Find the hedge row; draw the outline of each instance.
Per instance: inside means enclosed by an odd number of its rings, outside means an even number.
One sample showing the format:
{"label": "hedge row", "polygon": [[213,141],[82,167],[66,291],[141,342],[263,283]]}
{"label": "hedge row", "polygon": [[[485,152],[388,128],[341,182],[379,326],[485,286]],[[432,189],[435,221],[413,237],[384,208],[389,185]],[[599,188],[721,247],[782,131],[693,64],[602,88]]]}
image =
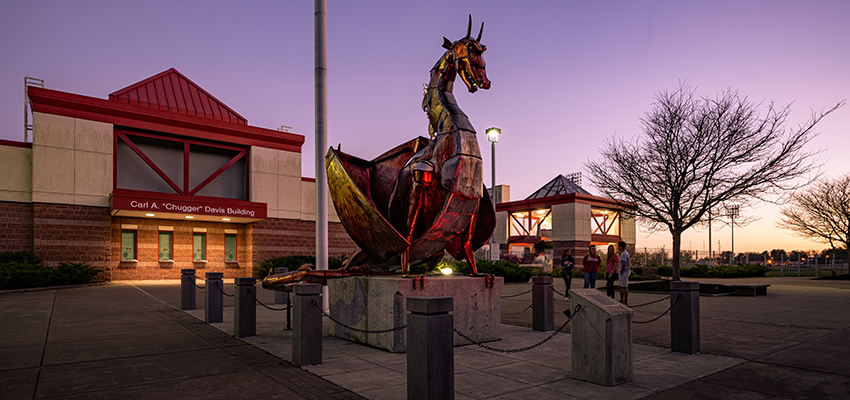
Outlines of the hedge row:
{"label": "hedge row", "polygon": [[[703,265],[698,265],[691,267],[685,267],[680,269],[680,275],[684,277],[703,278],[701,277],[718,278],[758,277],[764,276],[766,272],[770,271],[770,267],[752,264],[740,264],[738,265],[719,265],[715,266]],[[672,266],[661,266],[658,273],[663,276],[672,276]]]}
{"label": "hedge row", "polygon": [[104,269],[94,268],[85,263],[75,263],[63,262],[55,269],[44,265],[39,257],[30,252],[0,252],[0,290],[4,290],[82,284],[90,283],[95,276]]}

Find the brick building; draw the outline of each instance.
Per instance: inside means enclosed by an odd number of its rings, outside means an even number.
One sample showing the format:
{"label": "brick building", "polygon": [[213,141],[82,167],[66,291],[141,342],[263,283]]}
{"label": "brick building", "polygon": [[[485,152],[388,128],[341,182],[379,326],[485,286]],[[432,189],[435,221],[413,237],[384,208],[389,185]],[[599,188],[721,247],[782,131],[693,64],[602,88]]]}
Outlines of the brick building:
{"label": "brick building", "polygon": [[[315,180],[301,177],[302,135],[247,125],[247,120],[174,69],[169,70],[115,92],[103,99],[29,86],[27,93],[32,112],[32,142],[0,141],[0,239],[0,251],[29,250],[42,257],[49,266],[63,261],[82,262],[105,269],[104,279],[121,280],[177,278],[181,268],[195,268],[200,272],[225,272],[225,277],[250,276],[255,263],[266,257],[315,253]],[[336,256],[351,253],[355,247],[329,204],[329,255]]]}
{"label": "brick building", "polygon": [[552,259],[556,265],[560,265],[560,257],[565,249],[569,249],[579,266],[583,257],[588,254],[590,245],[595,245],[598,252],[604,253],[609,245],[613,245],[622,240],[633,253],[636,240],[636,227],[633,215],[634,205],[599,196],[594,196],[580,186],[580,174],[573,174],[568,178],[560,174],[523,200],[510,201],[510,187],[497,185],[495,195],[497,225],[493,240],[500,245],[500,253],[523,255],[526,249],[533,253],[535,244],[546,244],[551,251]]}

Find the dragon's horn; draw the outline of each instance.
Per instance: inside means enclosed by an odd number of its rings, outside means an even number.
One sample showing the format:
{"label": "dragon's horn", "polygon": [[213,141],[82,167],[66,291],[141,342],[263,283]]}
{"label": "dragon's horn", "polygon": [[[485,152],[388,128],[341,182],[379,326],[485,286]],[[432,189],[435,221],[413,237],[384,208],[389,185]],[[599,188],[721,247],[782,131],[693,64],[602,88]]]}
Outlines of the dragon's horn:
{"label": "dragon's horn", "polygon": [[471,36],[472,22],[472,18],[470,13],[469,15],[469,21],[468,26],[467,33],[465,37],[468,38]]}
{"label": "dragon's horn", "polygon": [[482,22],[480,30],[478,36],[476,40],[477,42],[481,42],[480,41],[482,37],[484,25],[484,22]]}

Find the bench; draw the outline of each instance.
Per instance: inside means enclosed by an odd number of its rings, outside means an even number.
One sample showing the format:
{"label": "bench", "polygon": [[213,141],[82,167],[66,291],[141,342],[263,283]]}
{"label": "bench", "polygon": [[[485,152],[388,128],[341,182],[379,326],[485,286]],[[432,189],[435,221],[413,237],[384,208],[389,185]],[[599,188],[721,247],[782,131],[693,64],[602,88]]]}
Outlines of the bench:
{"label": "bench", "polygon": [[771,284],[738,284],[736,285],[731,285],[735,290],[735,295],[750,296],[765,296],[767,293],[767,288]]}

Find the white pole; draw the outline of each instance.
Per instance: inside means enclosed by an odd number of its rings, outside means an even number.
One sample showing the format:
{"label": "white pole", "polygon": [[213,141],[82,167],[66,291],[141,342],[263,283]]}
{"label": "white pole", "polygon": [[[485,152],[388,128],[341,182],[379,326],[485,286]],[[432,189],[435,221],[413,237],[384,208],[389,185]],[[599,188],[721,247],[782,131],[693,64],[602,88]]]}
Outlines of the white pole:
{"label": "white pole", "polygon": [[[328,206],[327,202],[328,192],[327,174],[325,164],[325,153],[327,149],[327,22],[327,0],[315,0],[314,4],[315,56],[315,160],[316,186],[316,264],[317,270],[328,270]],[[328,311],[328,298],[327,287],[325,285],[323,295],[323,309]]]}

